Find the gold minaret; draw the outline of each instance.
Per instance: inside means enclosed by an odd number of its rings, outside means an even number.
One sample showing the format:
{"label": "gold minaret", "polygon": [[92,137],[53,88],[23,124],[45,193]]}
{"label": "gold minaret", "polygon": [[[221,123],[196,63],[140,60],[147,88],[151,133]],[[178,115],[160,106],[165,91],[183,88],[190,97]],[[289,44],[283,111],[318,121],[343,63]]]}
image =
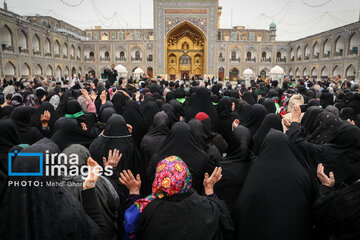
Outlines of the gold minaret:
{"label": "gold minaret", "polygon": [[220,27],[220,19],[222,11],[222,7],[220,6],[218,6],[218,30]]}

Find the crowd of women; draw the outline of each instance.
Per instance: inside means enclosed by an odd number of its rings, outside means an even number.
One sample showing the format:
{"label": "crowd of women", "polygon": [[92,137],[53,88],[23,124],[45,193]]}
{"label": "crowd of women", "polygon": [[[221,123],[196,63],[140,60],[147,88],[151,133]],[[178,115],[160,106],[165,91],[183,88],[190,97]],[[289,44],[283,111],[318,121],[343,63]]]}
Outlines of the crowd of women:
{"label": "crowd of women", "polygon": [[[360,239],[360,93],[358,84],[348,81],[303,81],[293,82],[285,79],[280,87],[278,81],[252,81],[249,87],[243,81],[238,84],[195,81],[191,82],[144,79],[138,85],[131,80],[120,79],[108,88],[102,80],[75,81],[65,86],[63,82],[23,79],[2,81],[0,97],[0,239],[217,239],[260,240]],[[79,161],[67,165],[88,166],[89,171],[75,174],[9,176],[8,171],[34,173],[40,168],[37,156],[16,155],[20,153],[77,154]],[[110,176],[98,174],[99,167],[110,167],[114,170]],[[9,152],[16,156],[9,159]],[[34,187],[33,182],[41,182]]]}

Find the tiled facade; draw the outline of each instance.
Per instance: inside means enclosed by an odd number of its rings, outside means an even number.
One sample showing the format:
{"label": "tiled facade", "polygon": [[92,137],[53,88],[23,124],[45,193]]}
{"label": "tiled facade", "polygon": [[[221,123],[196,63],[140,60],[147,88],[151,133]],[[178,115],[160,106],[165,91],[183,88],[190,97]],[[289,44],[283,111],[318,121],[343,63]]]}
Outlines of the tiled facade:
{"label": "tiled facade", "polygon": [[166,76],[167,72],[166,63],[166,49],[165,40],[170,31],[185,22],[189,22],[205,35],[206,47],[204,76],[219,76],[223,79],[243,78],[243,72],[247,69],[251,69],[254,77],[261,74],[268,75],[271,69],[277,65],[284,69],[285,73],[300,78],[308,74],[314,78],[329,77],[339,75],[344,78],[351,79],[359,79],[360,59],[360,21],[345,26],[294,41],[276,41],[276,25],[271,23],[269,30],[261,29],[246,29],[242,27],[236,27],[232,29],[218,29],[218,20],[221,13],[217,0],[154,0],[154,29],[104,29],[98,28],[82,30],[55,18],[44,16],[24,17],[0,8],[0,39],[1,43],[0,54],[0,78],[18,77],[53,76],[57,77],[78,74],[83,75],[93,69],[98,77],[105,67],[112,63],[124,66],[130,75],[136,68],[141,68],[147,74]]}

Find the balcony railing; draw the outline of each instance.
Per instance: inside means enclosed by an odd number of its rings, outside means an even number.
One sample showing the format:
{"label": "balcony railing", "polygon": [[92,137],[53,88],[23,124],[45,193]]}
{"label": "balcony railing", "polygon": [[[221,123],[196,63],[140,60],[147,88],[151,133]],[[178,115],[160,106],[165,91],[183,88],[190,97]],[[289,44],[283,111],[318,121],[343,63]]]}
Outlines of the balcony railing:
{"label": "balcony railing", "polygon": [[350,50],[349,51],[349,55],[357,55],[358,53],[358,47],[354,47]]}
{"label": "balcony railing", "polygon": [[51,55],[52,57],[51,52],[47,52],[46,54],[45,52],[45,57],[51,57]]}
{"label": "balcony railing", "polygon": [[277,59],[277,63],[286,63],[286,57],[280,58],[279,56]]}
{"label": "balcony railing", "polygon": [[95,60],[94,56],[89,56],[91,57],[85,56],[85,62],[95,62]]}
{"label": "balcony railing", "polygon": [[297,58],[297,61],[301,61],[302,59],[301,55],[300,57],[299,55]]}
{"label": "balcony railing", "polygon": [[142,58],[138,58],[134,57],[136,58],[132,57],[131,58],[132,63],[133,62],[138,61],[142,61]]}
{"label": "balcony railing", "polygon": [[225,58],[223,57],[219,57],[219,62],[225,62]]}
{"label": "balcony railing", "polygon": [[69,58],[67,57],[69,56],[64,54],[63,57],[65,59]]}
{"label": "balcony railing", "polygon": [[330,51],[328,51],[328,52],[323,54],[323,58],[330,58],[330,54],[331,56]]}
{"label": "balcony railing", "polygon": [[304,58],[304,60],[309,60],[310,59],[310,55],[306,55]]}
{"label": "balcony railing", "polygon": [[37,50],[33,49],[33,54],[36,55],[40,55],[40,50]]}
{"label": "balcony railing", "polygon": [[109,56],[105,56],[105,57],[100,56],[100,62],[109,62],[110,61],[110,57]]}
{"label": "balcony railing", "polygon": [[320,54],[318,53],[317,53],[313,55],[313,59],[319,59]]}
{"label": "balcony railing", "polygon": [[126,58],[124,57],[115,57],[115,61],[120,62],[125,62],[126,60]]}
{"label": "balcony railing", "polygon": [[231,58],[230,61],[233,62],[240,62],[240,58]]}
{"label": "balcony railing", "polygon": [[335,57],[338,57],[343,56],[343,49],[341,49],[337,52],[335,52]]}
{"label": "balcony railing", "polygon": [[55,54],[54,57],[56,58],[60,58],[60,54]]}
{"label": "balcony railing", "polygon": [[253,58],[247,57],[246,60],[246,62],[256,62],[256,58],[255,57]]}
{"label": "balcony railing", "polygon": [[14,47],[10,45],[9,46],[5,44],[2,44],[2,50],[5,51],[3,50],[8,51],[12,51],[13,52],[14,51]]}
{"label": "balcony railing", "polygon": [[271,62],[271,58],[267,58],[263,57],[261,58],[261,62],[269,62],[270,63]]}
{"label": "balcony railing", "polygon": [[29,51],[29,50],[21,47],[19,47],[19,53],[27,53],[28,55]]}

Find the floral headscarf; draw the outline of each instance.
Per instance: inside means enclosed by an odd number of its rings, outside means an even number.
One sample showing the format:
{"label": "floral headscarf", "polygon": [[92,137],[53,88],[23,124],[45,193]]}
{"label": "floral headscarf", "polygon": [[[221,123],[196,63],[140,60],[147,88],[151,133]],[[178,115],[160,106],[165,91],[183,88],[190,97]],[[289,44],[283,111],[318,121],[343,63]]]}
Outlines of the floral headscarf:
{"label": "floral headscarf", "polygon": [[135,234],[137,222],[142,212],[147,205],[153,200],[157,198],[162,198],[188,192],[191,188],[192,182],[192,178],[188,168],[181,158],[175,156],[171,156],[166,158],[159,162],[156,169],[156,173],[154,181],[152,187],[152,194],[142,199],[138,200],[126,210],[124,218],[124,227],[125,233],[123,239],[136,239]]}
{"label": "floral headscarf", "polygon": [[168,197],[176,194],[188,192],[191,188],[192,178],[188,168],[181,158],[175,156],[171,156],[166,158],[159,162],[156,169],[156,173],[154,181],[152,187],[152,194],[143,199],[138,200],[134,203],[137,208],[141,213],[143,210],[153,199],[158,198]]}

